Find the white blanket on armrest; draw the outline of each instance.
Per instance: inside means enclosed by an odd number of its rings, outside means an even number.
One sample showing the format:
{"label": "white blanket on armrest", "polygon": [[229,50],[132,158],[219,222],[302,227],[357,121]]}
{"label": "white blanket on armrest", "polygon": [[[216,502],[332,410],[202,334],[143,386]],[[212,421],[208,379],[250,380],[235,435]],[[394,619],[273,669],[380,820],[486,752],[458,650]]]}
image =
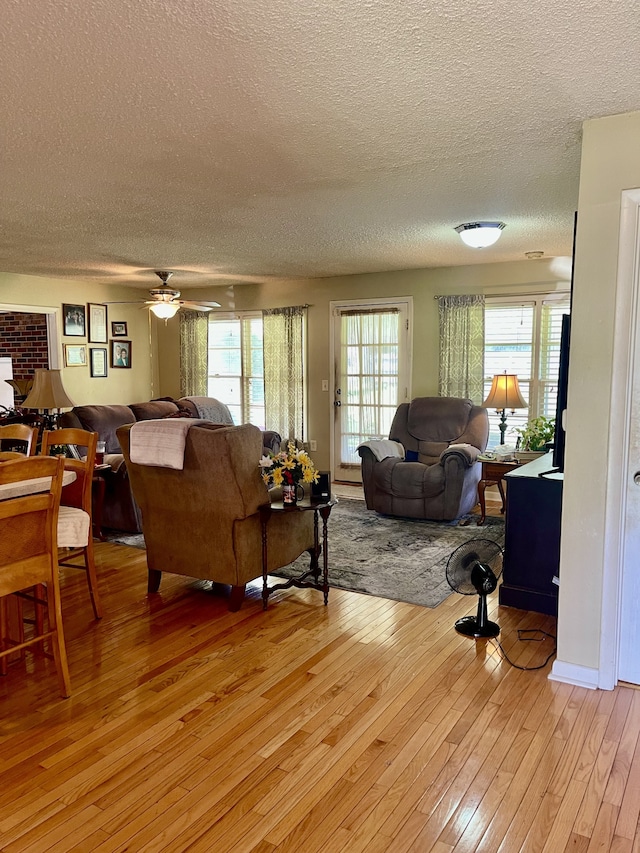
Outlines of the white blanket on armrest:
{"label": "white blanket on armrest", "polygon": [[130,458],[133,463],[155,467],[164,467],[182,470],[184,466],[184,454],[187,432],[192,426],[202,423],[203,419],[175,418],[137,421],[133,424],[130,431]]}
{"label": "white blanket on armrest", "polygon": [[401,443],[387,439],[372,440],[361,443],[358,447],[367,447],[374,455],[379,462],[389,457],[404,458],[405,454],[404,448]]}

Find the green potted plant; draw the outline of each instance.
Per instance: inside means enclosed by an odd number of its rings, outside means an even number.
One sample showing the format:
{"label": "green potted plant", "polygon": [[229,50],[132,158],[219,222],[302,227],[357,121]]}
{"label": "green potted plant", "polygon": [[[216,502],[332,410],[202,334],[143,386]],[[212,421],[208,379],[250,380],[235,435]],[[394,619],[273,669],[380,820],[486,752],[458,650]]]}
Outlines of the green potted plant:
{"label": "green potted plant", "polygon": [[539,416],[529,420],[523,428],[515,428],[518,438],[515,455],[519,462],[529,461],[545,454],[548,449],[547,445],[553,440],[555,432],[555,419],[544,416]]}

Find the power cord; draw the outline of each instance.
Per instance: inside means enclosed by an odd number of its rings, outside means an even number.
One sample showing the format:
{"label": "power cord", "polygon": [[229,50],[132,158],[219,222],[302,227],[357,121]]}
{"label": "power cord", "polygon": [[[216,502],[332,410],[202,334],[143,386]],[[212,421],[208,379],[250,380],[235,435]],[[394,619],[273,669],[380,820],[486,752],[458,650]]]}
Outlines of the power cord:
{"label": "power cord", "polygon": [[[552,651],[543,663],[537,666],[522,666],[515,663],[511,660],[506,652],[497,638],[491,638],[504,658],[512,667],[525,671],[531,671],[543,669],[557,652],[556,636],[540,629],[517,629],[518,640],[524,642],[544,642],[545,637],[554,640],[554,646]],[[539,637],[533,636],[524,636],[525,634],[540,635],[544,635]]]}

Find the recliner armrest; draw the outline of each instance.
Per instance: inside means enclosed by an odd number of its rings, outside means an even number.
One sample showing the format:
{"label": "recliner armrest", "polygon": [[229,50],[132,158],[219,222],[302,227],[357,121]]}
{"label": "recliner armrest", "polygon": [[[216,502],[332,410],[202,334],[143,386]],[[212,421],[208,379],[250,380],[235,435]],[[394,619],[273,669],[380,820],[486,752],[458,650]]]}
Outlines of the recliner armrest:
{"label": "recliner armrest", "polygon": [[440,464],[443,465],[447,458],[454,456],[459,458],[465,467],[471,467],[477,460],[477,458],[480,453],[480,449],[470,444],[452,444],[440,454]]}

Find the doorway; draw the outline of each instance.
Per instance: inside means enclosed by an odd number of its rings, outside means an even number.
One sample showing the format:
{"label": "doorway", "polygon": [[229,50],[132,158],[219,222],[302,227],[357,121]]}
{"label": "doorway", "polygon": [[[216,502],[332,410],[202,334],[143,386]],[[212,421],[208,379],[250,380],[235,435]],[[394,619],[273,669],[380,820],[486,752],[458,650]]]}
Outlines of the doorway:
{"label": "doorway", "polygon": [[331,303],[332,330],[331,343],[333,369],[333,399],[334,421],[332,443],[332,468],[334,480],[347,483],[361,483],[361,469],[357,446],[368,439],[387,438],[393,417],[399,403],[410,400],[412,301],[410,297],[400,300],[380,299]]}
{"label": "doorway", "polygon": [[0,355],[11,361],[11,366],[7,376],[15,382],[11,393],[12,405],[20,405],[27,394],[36,369],[41,368],[57,368],[61,367],[59,355],[60,348],[59,310],[53,307],[0,304]]}

